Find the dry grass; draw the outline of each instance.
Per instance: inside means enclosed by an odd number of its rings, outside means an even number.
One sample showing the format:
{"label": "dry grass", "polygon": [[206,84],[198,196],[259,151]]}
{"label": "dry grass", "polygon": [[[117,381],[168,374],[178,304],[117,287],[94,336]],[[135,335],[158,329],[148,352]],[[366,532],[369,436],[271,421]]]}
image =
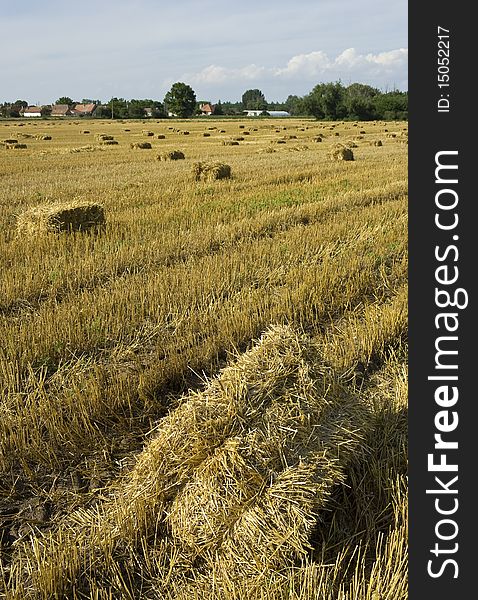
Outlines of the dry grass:
{"label": "dry grass", "polygon": [[[223,145],[223,136],[203,138],[204,120],[187,121],[191,135],[181,140],[187,158],[157,168],[155,154],[130,152],[129,142],[142,134],[142,122],[128,124],[88,121],[92,139],[107,130],[119,144],[114,151],[102,146],[83,146],[85,136],[67,122],[27,122],[23,128],[32,141],[24,153],[3,153],[0,195],[0,299],[0,592],[10,600],[64,598],[79,599],[121,598],[297,600],[404,600],[407,596],[406,434],[407,160],[404,132],[379,147],[361,143],[347,167],[328,158],[337,130],[345,141],[353,136],[355,124],[289,120],[259,123],[257,133],[235,149]],[[108,216],[108,227],[99,235],[15,235],[15,217],[39,206],[68,204],[99,199]],[[230,164],[235,178],[199,185],[191,179],[191,162]],[[403,132],[404,124],[360,123],[368,140],[383,139],[384,127]],[[303,151],[294,152],[274,143],[285,125]],[[173,132],[160,143],[164,153],[174,153],[178,140]],[[239,129],[224,119],[216,129],[232,137]],[[0,139],[19,139],[16,122]],[[48,148],[34,136],[51,134]]]}

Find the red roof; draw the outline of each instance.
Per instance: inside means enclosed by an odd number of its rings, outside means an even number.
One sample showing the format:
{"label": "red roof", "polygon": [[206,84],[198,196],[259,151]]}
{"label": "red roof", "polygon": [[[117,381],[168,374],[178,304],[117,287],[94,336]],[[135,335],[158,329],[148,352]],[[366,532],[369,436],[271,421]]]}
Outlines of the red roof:
{"label": "red roof", "polygon": [[211,105],[210,103],[206,103],[200,106],[200,110],[203,112],[207,112],[214,113],[215,107],[215,105]]}
{"label": "red roof", "polygon": [[72,112],[78,114],[91,114],[96,108],[96,104],[94,103],[89,103],[87,104],[77,104],[73,107]]}

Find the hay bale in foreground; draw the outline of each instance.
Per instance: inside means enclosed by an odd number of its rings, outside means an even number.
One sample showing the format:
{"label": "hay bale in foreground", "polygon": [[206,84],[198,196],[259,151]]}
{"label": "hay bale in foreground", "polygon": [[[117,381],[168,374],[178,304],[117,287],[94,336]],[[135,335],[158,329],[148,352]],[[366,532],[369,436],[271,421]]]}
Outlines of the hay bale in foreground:
{"label": "hay bale in foreground", "polygon": [[[230,431],[229,437],[219,436],[214,450],[208,452],[176,496],[167,513],[167,520],[175,541],[212,564],[218,559],[242,577],[268,569],[279,569],[293,565],[295,559],[305,556],[309,548],[309,538],[315,524],[317,511],[325,507],[334,487],[345,481],[345,469],[353,453],[359,449],[365,427],[366,410],[338,381],[306,339],[287,327],[274,327],[269,330],[257,347],[240,357],[234,368],[241,367],[243,380],[236,380],[237,392],[242,391],[251,409],[235,413],[239,421],[235,427],[225,427],[224,432]],[[263,362],[257,360],[261,345],[276,349],[278,356]],[[235,391],[221,375],[223,402]],[[204,392],[204,403],[209,404],[214,397],[208,388]],[[224,409],[218,408],[217,419],[225,418]],[[250,384],[253,375],[257,378],[255,386]],[[254,375],[249,369],[257,368]]]}
{"label": "hay bale in foreground", "polygon": [[17,229],[18,233],[34,234],[49,233],[72,232],[98,231],[104,228],[106,223],[104,210],[101,205],[94,203],[88,203],[72,202],[45,206],[35,207],[26,211],[17,217]]}
{"label": "hay bale in foreground", "polygon": [[211,181],[230,178],[231,176],[231,167],[224,163],[208,163],[198,162],[193,164],[193,173],[195,181]]}
{"label": "hay bale in foreground", "polygon": [[329,156],[332,160],[341,161],[354,161],[354,157],[352,149],[346,146],[341,145],[337,145],[329,152]]}
{"label": "hay bale in foreground", "polygon": [[152,149],[152,146],[150,142],[135,142],[130,144],[130,148],[133,149]]}
{"label": "hay bale in foreground", "polygon": [[165,152],[158,155],[157,159],[161,161],[176,160],[180,160],[185,159],[185,156],[183,152],[178,150],[174,150],[174,151]]}

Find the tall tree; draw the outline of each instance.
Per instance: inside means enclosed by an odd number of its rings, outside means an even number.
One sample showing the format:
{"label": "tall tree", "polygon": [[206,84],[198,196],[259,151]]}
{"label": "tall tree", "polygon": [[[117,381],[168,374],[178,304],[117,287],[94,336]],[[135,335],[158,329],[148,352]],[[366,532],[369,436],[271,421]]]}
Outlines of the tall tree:
{"label": "tall tree", "polygon": [[57,100],[55,102],[56,105],[69,105],[73,104],[73,100],[69,97],[68,97],[64,96],[66,97],[61,97]]}
{"label": "tall tree", "polygon": [[250,89],[246,90],[242,96],[242,105],[244,109],[249,110],[266,110],[268,107],[266,99],[262,91],[258,89]]}
{"label": "tall tree", "polygon": [[324,119],[335,120],[345,116],[346,110],[343,103],[344,89],[340,81],[333,83],[324,83],[316,85],[310,93],[304,99],[305,107],[308,113],[319,119]]}
{"label": "tall tree", "polygon": [[173,84],[170,90],[165,96],[164,100],[164,104],[167,110],[181,118],[186,118],[192,116],[196,108],[196,96],[194,90],[188,85],[182,82],[178,82]]}
{"label": "tall tree", "polygon": [[357,83],[353,83],[346,88],[344,96],[344,104],[350,118],[361,120],[368,120],[373,119],[375,115],[374,99],[380,91],[368,85]]}

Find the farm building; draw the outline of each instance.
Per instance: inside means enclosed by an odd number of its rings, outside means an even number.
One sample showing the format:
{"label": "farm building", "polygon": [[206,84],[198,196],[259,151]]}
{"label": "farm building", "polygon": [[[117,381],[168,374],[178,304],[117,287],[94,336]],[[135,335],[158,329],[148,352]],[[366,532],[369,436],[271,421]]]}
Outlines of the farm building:
{"label": "farm building", "polygon": [[199,106],[199,108],[201,115],[204,115],[209,116],[213,114],[214,114],[216,107],[217,106],[210,103],[204,103]]}
{"label": "farm building", "polygon": [[92,116],[97,107],[96,103],[89,103],[85,104],[75,104],[71,110],[71,114],[75,116]]}
{"label": "farm building", "polygon": [[69,105],[65,104],[52,105],[51,116],[58,117],[62,117],[67,116],[72,114]]}
{"label": "farm building", "polygon": [[289,117],[290,113],[286,111],[270,110],[244,110],[243,112],[247,114],[245,115],[249,117],[252,116],[259,116],[264,114],[273,117]]}
{"label": "farm building", "polygon": [[42,115],[42,108],[44,107],[36,106],[30,106],[26,108],[25,108],[23,112],[23,116],[28,118],[33,117],[41,117]]}

